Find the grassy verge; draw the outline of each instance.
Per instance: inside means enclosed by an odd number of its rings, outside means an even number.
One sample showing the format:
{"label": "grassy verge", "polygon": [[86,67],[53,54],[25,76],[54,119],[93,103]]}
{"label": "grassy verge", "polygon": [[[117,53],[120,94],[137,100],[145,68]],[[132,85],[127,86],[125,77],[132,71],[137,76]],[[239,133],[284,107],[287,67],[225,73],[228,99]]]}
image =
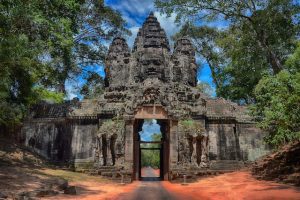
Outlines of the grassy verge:
{"label": "grassy verge", "polygon": [[102,177],[98,176],[92,176],[87,174],[76,172],[64,170],[58,169],[54,169],[44,168],[42,169],[36,170],[37,172],[47,176],[49,176],[66,179],[66,180],[75,182],[86,181],[92,181],[100,183],[110,183],[111,181]]}

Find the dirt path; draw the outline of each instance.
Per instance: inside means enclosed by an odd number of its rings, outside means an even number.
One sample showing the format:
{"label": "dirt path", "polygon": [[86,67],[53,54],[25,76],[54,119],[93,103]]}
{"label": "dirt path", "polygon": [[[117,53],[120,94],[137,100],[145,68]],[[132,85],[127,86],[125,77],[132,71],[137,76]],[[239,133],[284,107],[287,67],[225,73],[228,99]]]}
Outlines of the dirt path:
{"label": "dirt path", "polygon": [[[14,168],[1,166],[0,169],[0,191],[8,194],[15,193],[25,190],[31,190],[40,187],[45,180],[46,176],[56,176],[69,179],[69,184],[75,186],[77,191],[77,195],[69,195],[61,194],[43,199],[62,200],[60,199],[107,200],[166,200],[173,199],[194,200],[198,199],[205,200],[300,200],[300,188],[268,181],[260,181],[253,178],[249,172],[240,171],[203,179],[185,186],[178,184],[171,183],[167,181],[136,181],[130,184],[122,185],[103,180],[101,177],[86,175],[79,173],[61,170],[46,169],[42,170],[26,170],[23,168]],[[146,169],[146,173],[150,175],[157,172],[151,169]]]}
{"label": "dirt path", "polygon": [[118,197],[117,200],[168,200],[177,199],[175,196],[171,195],[171,193],[163,186],[162,182],[158,181],[145,181],[141,182],[138,182],[137,187],[135,190],[125,195],[121,196]]}
{"label": "dirt path", "polygon": [[[159,180],[154,178],[159,176],[159,170],[156,170],[150,167],[143,167],[141,170],[142,177],[145,177],[145,180],[151,180],[149,181],[145,181],[137,182],[137,188],[133,191],[123,196],[117,198],[117,199],[124,200],[142,200],[140,199],[147,200],[168,200],[175,199],[175,197],[170,194],[164,187],[161,181],[157,181]],[[157,180],[155,181],[150,181],[152,180]],[[150,178],[152,177],[153,179]]]}
{"label": "dirt path", "polygon": [[141,170],[141,176],[144,177],[159,177],[160,175],[160,170],[158,169],[154,169],[150,167],[143,167]]}
{"label": "dirt path", "polygon": [[86,199],[127,200],[167,200],[171,199],[180,200],[228,200],[300,200],[300,188],[267,181],[260,181],[253,178],[249,172],[235,172],[208,178],[204,178],[195,183],[192,183],[186,186],[182,186],[181,184],[173,184],[167,181],[137,181],[131,184],[125,186],[121,186],[117,184],[99,184],[99,183],[83,181],[79,182],[74,182],[71,184],[77,186],[79,194],[75,196],[61,195],[56,196],[50,199]]}
{"label": "dirt path", "polygon": [[209,178],[204,178],[195,183],[190,184],[187,186],[183,186],[179,184],[172,184],[168,182],[163,182],[163,187],[167,189],[171,193],[178,199],[185,199],[194,200],[198,199],[205,200],[300,200],[300,188],[277,183],[268,181],[261,181],[257,180],[248,172],[239,171],[237,172],[229,173]]}

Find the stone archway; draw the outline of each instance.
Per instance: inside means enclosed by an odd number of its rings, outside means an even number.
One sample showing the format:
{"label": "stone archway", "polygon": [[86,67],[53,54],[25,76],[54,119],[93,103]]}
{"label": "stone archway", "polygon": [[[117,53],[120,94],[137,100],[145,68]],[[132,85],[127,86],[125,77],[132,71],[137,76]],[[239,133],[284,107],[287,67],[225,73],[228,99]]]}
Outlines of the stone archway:
{"label": "stone archway", "polygon": [[134,169],[133,176],[133,180],[141,180],[141,141],[139,136],[139,132],[141,131],[143,123],[145,119],[156,119],[161,127],[161,131],[163,136],[162,140],[160,143],[161,146],[160,153],[161,162],[160,169],[161,170],[160,177],[161,180],[168,180],[169,170],[169,163],[170,141],[170,120],[167,113],[162,106],[150,105],[152,106],[144,106],[140,108],[136,111],[134,119],[133,136],[133,171]]}

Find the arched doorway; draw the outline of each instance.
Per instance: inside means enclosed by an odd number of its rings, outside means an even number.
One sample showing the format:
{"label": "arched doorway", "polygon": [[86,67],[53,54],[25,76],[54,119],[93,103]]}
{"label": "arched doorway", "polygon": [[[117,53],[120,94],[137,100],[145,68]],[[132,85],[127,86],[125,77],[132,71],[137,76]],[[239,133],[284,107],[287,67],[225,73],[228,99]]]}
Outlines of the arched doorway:
{"label": "arched doorway", "polygon": [[[170,149],[169,140],[169,120],[165,111],[162,107],[154,106],[150,106],[148,107],[144,107],[137,111],[134,122],[134,138],[133,136],[134,144],[134,167],[133,180],[168,180],[169,166],[169,147]],[[151,169],[155,174],[153,177],[153,173],[148,174],[150,169],[148,168],[147,172],[143,174],[143,172],[148,166],[145,166],[150,163],[145,161],[147,158],[147,154],[151,154],[156,156],[156,166],[149,166],[150,168],[154,168],[155,167],[159,169],[159,173],[157,173],[157,169],[155,169],[155,172]],[[150,126],[146,126],[151,123],[156,126],[156,130],[149,130]],[[155,134],[156,134],[156,138],[151,138]],[[148,133],[144,136],[143,133]]]}

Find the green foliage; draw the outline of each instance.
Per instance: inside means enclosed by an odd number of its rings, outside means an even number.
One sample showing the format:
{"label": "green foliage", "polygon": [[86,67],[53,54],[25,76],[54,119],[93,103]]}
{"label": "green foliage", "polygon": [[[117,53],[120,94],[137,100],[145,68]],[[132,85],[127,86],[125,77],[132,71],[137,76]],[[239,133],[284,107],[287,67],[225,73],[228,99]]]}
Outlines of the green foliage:
{"label": "green foliage", "polygon": [[151,141],[161,141],[162,137],[162,134],[160,133],[153,133],[151,136]]}
{"label": "green foliage", "polygon": [[90,72],[88,75],[87,79],[86,77],[87,82],[85,83],[81,89],[80,93],[85,97],[83,98],[90,99],[95,98],[100,96],[103,93],[104,89],[104,79],[98,74],[94,72]]}
{"label": "green foliage", "polygon": [[[160,150],[143,150],[142,148],[141,153],[141,163],[142,167],[146,167],[150,166],[154,168],[160,168]],[[155,133],[151,135],[151,141],[161,141],[161,137],[162,137],[161,133]],[[147,143],[142,146],[142,147],[147,148],[159,148],[160,146],[160,144],[155,144]]]}
{"label": "green foliage", "polygon": [[205,94],[210,97],[214,96],[213,95],[213,90],[211,86],[210,87],[209,83],[205,82],[201,82],[196,84],[198,85],[196,86],[199,91]]}
{"label": "green foliage", "polygon": [[202,135],[205,131],[205,127],[203,127],[201,123],[194,121],[196,120],[190,119],[186,119],[184,120],[180,120],[179,122],[179,126],[184,133],[190,134],[194,135],[194,134],[198,135]]}
{"label": "green foliage", "polygon": [[[196,48],[197,53],[207,62],[212,72],[212,77],[216,86],[216,95],[230,99],[242,104],[253,104],[252,112],[259,122],[259,126],[270,133],[266,139],[269,144],[277,146],[292,140],[299,138],[300,94],[300,76],[299,71],[300,67],[299,26],[299,16],[300,6],[299,2],[291,0],[255,0],[249,1],[205,0],[201,1],[187,0],[156,0],[156,5],[160,11],[169,15],[176,12],[178,21],[183,19],[187,21],[175,38],[186,35],[191,38]],[[202,25],[220,21],[227,22],[227,26],[221,30]],[[191,126],[190,122],[182,122],[181,126],[186,130]]]}
{"label": "green foliage", "polygon": [[141,150],[141,166],[143,167],[147,167],[149,166],[155,168],[160,168],[160,151],[158,150],[152,150],[148,149],[150,150]]}
{"label": "green foliage", "polygon": [[[235,101],[239,103],[255,103],[254,90],[255,86],[264,75],[274,75],[287,68],[284,64],[290,54],[294,51],[300,31],[299,26],[299,16],[300,6],[297,2],[290,0],[275,0],[233,1],[227,1],[205,0],[201,1],[187,0],[180,1],[176,0],[161,1],[157,0],[156,5],[162,13],[170,15],[175,12],[178,20],[186,20],[187,22],[176,37],[186,35],[191,38],[196,48],[197,53],[208,63],[212,72],[212,77],[216,86],[216,90],[217,96],[221,96]],[[221,22],[227,22],[227,27],[220,29],[204,26],[202,24],[213,22]]]}
{"label": "green foliage", "polygon": [[115,119],[110,119],[103,122],[100,127],[98,132],[100,133],[98,134],[107,134],[109,135],[118,134],[124,131],[125,124],[124,120],[119,119],[117,118],[113,118]]}
{"label": "green foliage", "polygon": [[63,103],[65,95],[63,93],[55,92],[51,91],[41,87],[37,87],[33,89],[33,91],[35,95],[33,99],[33,100],[32,104],[39,103],[37,102],[44,101],[50,103]]}
{"label": "green foliage", "polygon": [[296,139],[300,139],[300,72],[292,74],[284,70],[275,76],[267,76],[263,78],[255,88],[255,94],[257,102],[253,107],[253,114],[258,117],[259,123],[259,127],[269,132],[269,134],[266,138],[266,141],[270,144],[276,146],[283,144]]}
{"label": "green foliage", "polygon": [[[0,117],[0,125],[7,125],[20,122],[28,108],[33,104],[41,100],[55,102],[61,102],[66,92],[65,85],[67,81],[76,79],[79,74],[88,71],[88,64],[102,64],[107,48],[102,44],[120,32],[129,33],[124,27],[125,23],[120,14],[109,7],[105,6],[103,0],[56,0],[52,1],[40,0],[1,0],[0,5],[0,102],[1,106]],[[91,88],[100,86],[93,78],[87,78],[92,80],[92,84],[89,87],[88,97],[101,92],[101,89]]]}
{"label": "green foliage", "polygon": [[299,41],[296,49],[294,53],[290,56],[288,58],[285,64],[286,64],[288,70],[292,73],[296,73],[298,71],[299,73],[300,67],[300,43]]}

